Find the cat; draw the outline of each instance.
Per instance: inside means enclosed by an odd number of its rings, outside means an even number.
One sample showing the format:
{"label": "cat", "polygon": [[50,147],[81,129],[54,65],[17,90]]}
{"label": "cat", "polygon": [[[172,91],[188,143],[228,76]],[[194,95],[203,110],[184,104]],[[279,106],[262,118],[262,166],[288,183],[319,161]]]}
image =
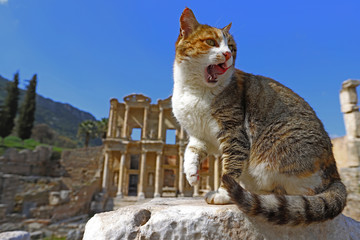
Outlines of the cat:
{"label": "cat", "polygon": [[239,209],[251,216],[256,216],[278,225],[286,224],[291,225],[309,224],[315,222],[321,222],[336,217],[345,207],[347,194],[346,189],[340,178],[333,155],[331,141],[321,122],[307,102],[291,90],[273,79],[244,72],[234,68],[237,52],[236,44],[230,32],[231,24],[221,29],[198,23],[191,9],[186,8],[180,18],[180,32],[176,42],[175,59],[173,72],[174,82],[172,101],[173,113],[179,123],[189,135],[189,141],[184,154],[184,173],[191,186],[199,183],[199,164],[210,154],[220,154],[223,162],[223,173],[222,182],[218,190],[207,193],[205,199],[208,204],[222,204],[235,203]]}

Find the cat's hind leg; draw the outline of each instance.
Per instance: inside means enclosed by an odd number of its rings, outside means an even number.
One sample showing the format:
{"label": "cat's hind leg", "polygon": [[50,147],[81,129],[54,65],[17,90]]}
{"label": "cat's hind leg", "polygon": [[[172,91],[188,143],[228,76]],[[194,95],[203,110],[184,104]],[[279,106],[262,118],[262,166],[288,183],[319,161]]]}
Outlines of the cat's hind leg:
{"label": "cat's hind leg", "polygon": [[226,204],[232,203],[231,199],[228,194],[227,190],[224,188],[222,184],[221,185],[217,191],[212,191],[208,192],[205,196],[205,201],[209,204],[221,205]]}
{"label": "cat's hind leg", "polygon": [[[227,174],[238,182],[239,182],[245,164],[248,159],[249,153],[249,147],[241,140],[245,138],[240,134],[227,134],[224,138],[220,139],[222,152],[223,170],[223,175]],[[209,204],[227,204],[232,203],[227,191],[224,186],[222,181],[219,189],[216,191],[212,191],[206,194],[205,201]]]}
{"label": "cat's hind leg", "polygon": [[[208,192],[205,196],[205,201],[209,204],[221,205],[226,204],[232,203],[231,199],[222,181],[219,188],[217,191],[212,191]],[[240,177],[241,173],[241,169],[237,169],[236,166],[224,164],[223,173],[231,176],[239,182]]]}

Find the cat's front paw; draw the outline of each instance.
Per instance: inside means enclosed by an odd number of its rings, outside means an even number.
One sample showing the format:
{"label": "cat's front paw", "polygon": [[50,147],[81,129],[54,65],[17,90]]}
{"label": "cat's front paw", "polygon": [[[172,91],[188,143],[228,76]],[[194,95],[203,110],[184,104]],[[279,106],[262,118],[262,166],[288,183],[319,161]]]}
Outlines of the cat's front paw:
{"label": "cat's front paw", "polygon": [[184,165],[184,171],[186,175],[186,178],[190,185],[193,186],[197,184],[198,184],[200,178],[199,173],[199,169],[197,165],[193,164],[193,165],[185,167]]}
{"label": "cat's front paw", "polygon": [[200,166],[199,165],[200,161],[200,157],[198,153],[193,151],[194,148],[187,148],[185,152],[184,171],[185,175],[186,173],[186,178],[191,186],[198,184],[200,178],[199,174],[199,170]]}
{"label": "cat's front paw", "polygon": [[228,204],[232,203],[231,199],[228,194],[226,190],[220,187],[217,191],[212,191],[208,192],[205,196],[205,201],[209,204],[221,205]]}

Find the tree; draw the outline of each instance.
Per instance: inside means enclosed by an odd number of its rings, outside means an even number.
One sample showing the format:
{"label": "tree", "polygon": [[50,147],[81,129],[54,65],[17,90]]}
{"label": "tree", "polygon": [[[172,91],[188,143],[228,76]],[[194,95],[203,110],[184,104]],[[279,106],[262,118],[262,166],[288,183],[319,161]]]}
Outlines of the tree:
{"label": "tree", "polygon": [[13,82],[8,83],[6,90],[7,90],[7,95],[5,99],[4,104],[5,105],[1,106],[0,113],[0,136],[3,138],[11,134],[13,128],[15,124],[14,123],[14,119],[15,119],[18,107],[19,91],[18,85],[19,83],[19,73],[14,74],[14,78]]}
{"label": "tree", "polygon": [[84,142],[85,148],[87,148],[89,144],[90,140],[96,137],[98,133],[97,125],[96,121],[88,120],[82,121],[79,125],[77,136],[80,138],[84,138]]}
{"label": "tree", "polygon": [[17,131],[18,137],[19,137],[24,140],[30,138],[35,118],[36,102],[36,94],[37,76],[35,73],[32,79],[31,79],[27,88],[25,96],[21,106],[18,121],[17,127]]}
{"label": "tree", "polygon": [[106,135],[108,127],[108,118],[103,118],[99,121],[97,121],[98,137],[101,137],[99,138],[105,139],[106,137]]}
{"label": "tree", "polygon": [[54,144],[55,139],[56,135],[55,131],[52,129],[46,124],[42,123],[43,124],[38,124],[33,127],[32,132],[31,138],[41,143],[50,144]]}

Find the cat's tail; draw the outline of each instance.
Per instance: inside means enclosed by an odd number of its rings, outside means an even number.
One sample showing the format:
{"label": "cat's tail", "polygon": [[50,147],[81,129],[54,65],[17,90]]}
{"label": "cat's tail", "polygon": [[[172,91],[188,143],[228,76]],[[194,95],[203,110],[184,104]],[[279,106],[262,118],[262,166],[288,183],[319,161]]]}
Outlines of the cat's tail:
{"label": "cat's tail", "polygon": [[345,206],[347,193],[344,184],[340,181],[333,182],[325,191],[319,194],[311,196],[281,195],[276,194],[264,195],[260,195],[249,192],[240,186],[233,178],[228,175],[224,175],[222,178],[223,184],[232,200],[244,213],[253,216],[260,216],[275,224],[282,225],[286,224],[291,225],[309,224],[315,222],[322,222],[333,218],[340,214]]}

